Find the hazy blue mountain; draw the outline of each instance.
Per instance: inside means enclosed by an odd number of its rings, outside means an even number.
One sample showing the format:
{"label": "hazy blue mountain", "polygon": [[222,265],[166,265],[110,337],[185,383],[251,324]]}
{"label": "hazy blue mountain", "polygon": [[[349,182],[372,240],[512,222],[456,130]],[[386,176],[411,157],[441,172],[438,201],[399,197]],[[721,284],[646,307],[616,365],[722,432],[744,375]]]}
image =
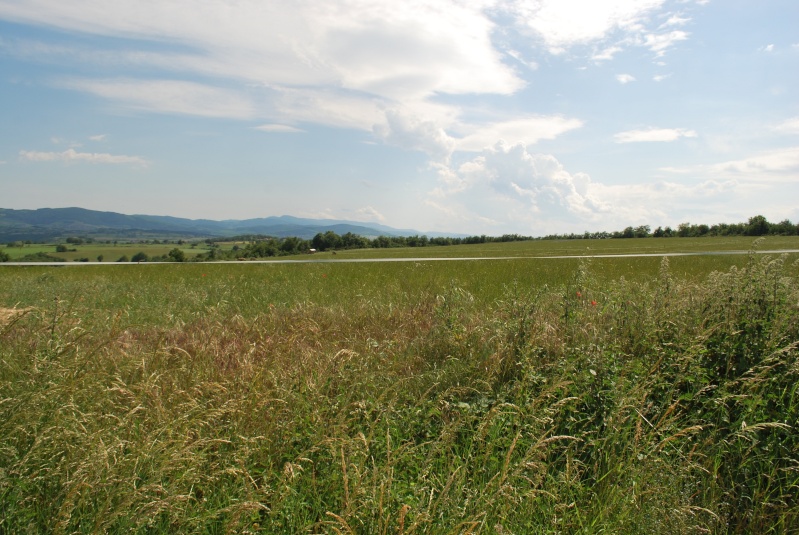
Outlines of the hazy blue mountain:
{"label": "hazy blue mountain", "polygon": [[187,219],[168,216],[138,215],[128,215],[112,212],[97,211],[80,208],[47,208],[31,210],[0,209],[0,243],[19,240],[47,241],[74,236],[101,238],[196,238],[223,237],[248,234],[259,234],[280,237],[294,236],[309,239],[321,232],[332,231],[341,235],[349,232],[368,237],[385,236],[408,236],[425,234],[430,237],[443,236],[461,236],[456,234],[428,233],[410,229],[397,229],[380,224],[341,220],[300,218],[286,215],[243,220],[227,220]]}

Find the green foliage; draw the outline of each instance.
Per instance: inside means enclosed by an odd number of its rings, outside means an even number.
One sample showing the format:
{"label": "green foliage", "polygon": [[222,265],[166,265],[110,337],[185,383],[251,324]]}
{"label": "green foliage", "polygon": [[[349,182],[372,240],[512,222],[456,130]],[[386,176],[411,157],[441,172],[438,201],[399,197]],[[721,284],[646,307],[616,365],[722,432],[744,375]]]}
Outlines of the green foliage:
{"label": "green foliage", "polygon": [[7,262],[11,260],[10,255],[3,251],[0,251],[0,262]]}
{"label": "green foliage", "polygon": [[66,259],[48,254],[49,253],[41,252],[31,253],[18,258],[15,260],[22,262],[65,262]]}
{"label": "green foliage", "polygon": [[168,260],[174,262],[185,262],[187,259],[185,254],[180,248],[174,248],[168,252]]}
{"label": "green foliage", "polygon": [[140,251],[133,255],[131,259],[132,262],[147,262],[150,258],[148,254],[142,251]]}

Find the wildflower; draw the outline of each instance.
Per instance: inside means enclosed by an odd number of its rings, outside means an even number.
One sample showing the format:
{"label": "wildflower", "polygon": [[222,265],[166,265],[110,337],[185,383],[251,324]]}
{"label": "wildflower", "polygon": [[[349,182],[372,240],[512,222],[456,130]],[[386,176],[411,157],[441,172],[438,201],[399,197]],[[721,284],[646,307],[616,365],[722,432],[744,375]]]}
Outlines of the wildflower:
{"label": "wildflower", "polygon": [[594,300],[592,300],[591,303],[592,306],[596,306],[597,304],[598,303]]}
{"label": "wildflower", "polygon": [[324,278],[327,278],[327,274],[322,274],[323,279]]}
{"label": "wildflower", "polygon": [[580,298],[582,297],[582,295],[580,291],[577,291],[576,294],[577,297]]}

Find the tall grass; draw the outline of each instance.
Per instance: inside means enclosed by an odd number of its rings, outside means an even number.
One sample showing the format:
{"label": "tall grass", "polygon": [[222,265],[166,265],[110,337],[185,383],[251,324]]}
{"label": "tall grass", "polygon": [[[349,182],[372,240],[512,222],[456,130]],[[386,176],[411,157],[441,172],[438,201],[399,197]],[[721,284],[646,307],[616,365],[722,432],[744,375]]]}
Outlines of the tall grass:
{"label": "tall grass", "polygon": [[[799,267],[784,258],[748,256],[742,263],[700,279],[680,277],[666,259],[643,279],[609,278],[593,263],[581,263],[548,285],[518,279],[500,291],[451,281],[417,285],[373,272],[364,278],[336,268],[311,266],[303,288],[265,285],[252,273],[238,276],[194,266],[166,277],[123,282],[97,275],[91,282],[42,271],[35,288],[17,286],[0,324],[0,531],[8,533],[683,533],[785,533],[799,527]],[[230,277],[225,284],[202,289],[202,269],[209,276]],[[319,299],[321,284],[340,289],[339,298]]]}

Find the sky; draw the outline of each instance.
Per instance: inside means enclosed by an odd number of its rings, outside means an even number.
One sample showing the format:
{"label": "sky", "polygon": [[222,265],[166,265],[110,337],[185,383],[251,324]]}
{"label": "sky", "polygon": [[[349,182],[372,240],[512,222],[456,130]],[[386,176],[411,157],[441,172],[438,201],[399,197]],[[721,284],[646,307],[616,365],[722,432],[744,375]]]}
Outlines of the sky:
{"label": "sky", "polygon": [[531,235],[623,229],[627,226],[732,223],[760,214],[772,221],[799,221],[799,3],[795,0],[342,0],[278,2],[267,0],[0,0],[0,208],[77,207],[114,212],[225,220],[286,215],[379,223],[424,232]]}

